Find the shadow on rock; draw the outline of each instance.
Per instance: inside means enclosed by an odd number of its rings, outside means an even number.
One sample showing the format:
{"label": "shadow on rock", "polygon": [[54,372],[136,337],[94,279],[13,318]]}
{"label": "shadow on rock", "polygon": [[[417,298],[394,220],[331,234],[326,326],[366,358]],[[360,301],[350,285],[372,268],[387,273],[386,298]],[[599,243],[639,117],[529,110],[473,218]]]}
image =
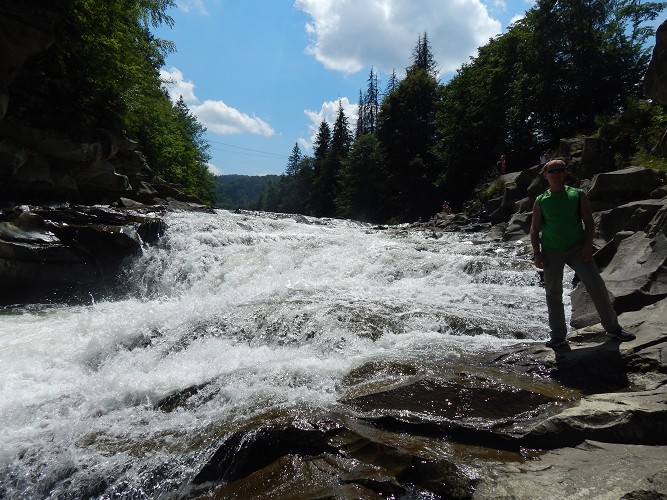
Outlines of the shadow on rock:
{"label": "shadow on rock", "polygon": [[588,345],[572,349],[569,345],[554,349],[556,364],[556,369],[552,374],[554,378],[566,386],[574,388],[586,393],[595,393],[618,390],[629,386],[626,364],[619,350],[619,341],[611,339],[599,345]]}

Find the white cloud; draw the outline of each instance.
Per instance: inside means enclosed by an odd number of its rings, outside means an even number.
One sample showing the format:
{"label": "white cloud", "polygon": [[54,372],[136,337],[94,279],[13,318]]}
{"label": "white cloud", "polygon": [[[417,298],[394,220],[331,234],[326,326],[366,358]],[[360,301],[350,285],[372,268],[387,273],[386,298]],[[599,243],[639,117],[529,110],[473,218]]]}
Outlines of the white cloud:
{"label": "white cloud", "polygon": [[503,12],[507,10],[507,5],[505,1],[503,0],[488,0],[487,3],[490,4],[493,10],[501,11]]}
{"label": "white cloud", "polygon": [[205,7],[203,0],[177,0],[176,3],[177,7],[182,11],[187,13],[194,12],[199,14],[208,16],[208,12]]}
{"label": "white cloud", "polygon": [[335,101],[328,101],[323,103],[320,111],[305,110],[304,112],[310,120],[308,127],[310,135],[309,139],[299,138],[298,142],[301,148],[307,150],[311,150],[320,125],[323,120],[327,122],[333,131],[334,124],[338,115],[339,106],[342,106],[344,113],[347,119],[352,133],[356,125],[358,105],[350,102],[346,96]]}
{"label": "white cloud", "polygon": [[296,142],[299,146],[300,150],[306,154],[311,154],[312,152],[312,139],[306,139],[302,137],[299,137]]}
{"label": "white cloud", "polygon": [[525,13],[521,13],[523,14],[516,14],[512,17],[510,21],[510,25],[513,24],[522,19],[525,17]]}
{"label": "white cloud", "polygon": [[172,102],[176,102],[181,95],[187,104],[189,104],[198,102],[194,92],[195,84],[191,81],[185,81],[183,73],[178,69],[173,67],[168,70],[160,69],[160,76],[164,82],[164,86],[168,91]]}
{"label": "white cloud", "polygon": [[250,116],[237,110],[227,105],[222,101],[214,101],[209,100],[197,105],[189,106],[191,110],[206,127],[209,131],[222,135],[229,135],[245,133],[251,133],[268,137],[274,135],[275,131],[270,125],[258,117]]}
{"label": "white cloud", "polygon": [[294,6],[312,17],[306,28],[312,41],[306,50],[327,68],[346,73],[353,73],[372,66],[388,74],[395,69],[399,75],[410,63],[411,55],[419,36],[427,32],[435,59],[443,73],[452,73],[477,52],[478,47],[486,44],[488,40],[501,32],[501,22],[492,18],[482,0],[295,0]]}
{"label": "white cloud", "polygon": [[223,175],[223,171],[222,168],[221,168],[216,165],[212,163],[207,163],[208,170],[214,175],[219,176],[219,175]]}
{"label": "white cloud", "polygon": [[168,70],[161,70],[160,74],[165,82],[165,87],[174,103],[182,95],[190,110],[209,131],[221,135],[228,135],[248,133],[269,137],[275,134],[275,130],[266,122],[258,117],[249,115],[229,106],[221,100],[207,100],[201,103],[194,92],[195,84],[191,81],[185,79],[183,73],[178,69],[173,67]]}

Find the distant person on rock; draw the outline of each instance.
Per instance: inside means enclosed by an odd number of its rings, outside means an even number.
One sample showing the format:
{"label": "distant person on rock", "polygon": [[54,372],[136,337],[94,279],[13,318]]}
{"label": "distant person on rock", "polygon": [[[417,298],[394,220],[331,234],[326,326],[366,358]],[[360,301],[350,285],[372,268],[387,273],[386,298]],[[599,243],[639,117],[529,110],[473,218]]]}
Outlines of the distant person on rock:
{"label": "distant person on rock", "polygon": [[589,199],[582,190],[565,185],[567,170],[564,160],[557,159],[546,162],[541,173],[550,186],[544,193],[538,196],[534,204],[530,235],[535,267],[543,269],[550,330],[550,340],[545,343],[550,348],[566,345],[567,330],[562,297],[563,291],[562,283],[565,263],[574,270],[591,298],[601,319],[601,323],[608,335],[622,341],[635,340],[635,335],[625,330],[619,325],[616,314],[611,304],[606,286],[592,257],[593,249],[593,238],[595,227]]}
{"label": "distant person on rock", "polygon": [[553,154],[552,150],[550,149],[549,149],[542,152],[539,159],[540,164],[544,164],[552,158]]}
{"label": "distant person on rock", "polygon": [[447,215],[451,214],[451,208],[448,202],[446,201],[443,202],[443,203],[441,212]]}
{"label": "distant person on rock", "polygon": [[499,176],[504,175],[506,170],[506,164],[505,155],[501,155],[499,159],[496,164],[495,171],[496,175]]}
{"label": "distant person on rock", "polygon": [[547,162],[547,158],[546,151],[543,151],[540,156],[539,159],[539,164],[544,164]]}

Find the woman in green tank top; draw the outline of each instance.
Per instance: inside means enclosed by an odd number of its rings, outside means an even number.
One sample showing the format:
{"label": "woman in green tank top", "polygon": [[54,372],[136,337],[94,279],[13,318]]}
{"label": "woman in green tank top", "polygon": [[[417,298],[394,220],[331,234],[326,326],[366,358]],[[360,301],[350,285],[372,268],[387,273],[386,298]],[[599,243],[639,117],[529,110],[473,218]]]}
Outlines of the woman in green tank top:
{"label": "woman in green tank top", "polygon": [[563,251],[575,245],[584,243],[584,233],[580,211],[580,202],[581,190],[566,185],[562,191],[552,192],[550,189],[537,197],[536,201],[539,206],[542,217],[541,249],[557,251]]}
{"label": "woman in green tank top", "polygon": [[546,344],[549,348],[566,345],[567,329],[562,298],[563,290],[562,284],[564,268],[566,264],[574,270],[583,283],[596,308],[603,326],[608,334],[622,341],[634,340],[635,336],[620,327],[616,314],[611,304],[606,286],[592,257],[593,251],[593,238],[595,227],[590,202],[584,191],[565,185],[567,171],[563,160],[557,159],[546,162],[541,173],[550,185],[546,192],[537,197],[534,204],[530,235],[536,267],[543,270],[550,329],[550,339]]}

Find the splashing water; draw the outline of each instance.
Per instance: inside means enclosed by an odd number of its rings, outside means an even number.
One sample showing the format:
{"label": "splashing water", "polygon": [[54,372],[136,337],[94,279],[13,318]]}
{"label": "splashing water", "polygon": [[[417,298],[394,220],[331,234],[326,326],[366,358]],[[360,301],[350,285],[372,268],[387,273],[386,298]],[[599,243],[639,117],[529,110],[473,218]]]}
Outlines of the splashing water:
{"label": "splashing water", "polygon": [[[491,243],[484,235],[448,233],[437,239],[423,231],[391,228],[386,230],[348,221],[218,211],[213,214],[176,213],[169,215],[166,235],[127,269],[128,294],[125,298],[79,306],[33,306],[0,310],[0,496],[11,498],[112,496],[150,496],[179,489],[197,473],[221,438],[238,429],[281,412],[308,412],[335,408],[344,397],[363,385],[386,385],[401,374],[369,371],[361,377],[349,377],[357,368],[377,362],[405,364],[422,373],[438,373],[469,355],[496,349],[520,339],[539,340],[547,337],[544,295],[532,264],[521,256],[520,245]],[[166,411],[164,399],[197,387],[187,404]]]}

